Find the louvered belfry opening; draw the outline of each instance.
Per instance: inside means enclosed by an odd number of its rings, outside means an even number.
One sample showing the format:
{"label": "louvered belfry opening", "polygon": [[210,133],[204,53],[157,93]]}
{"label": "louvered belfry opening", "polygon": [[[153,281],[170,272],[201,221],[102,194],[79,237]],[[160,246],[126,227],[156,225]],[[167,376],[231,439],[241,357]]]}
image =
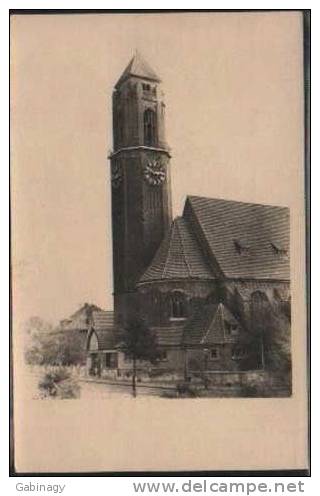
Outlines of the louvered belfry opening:
{"label": "louvered belfry opening", "polygon": [[151,109],[147,109],[144,113],[144,145],[149,146],[154,146],[157,144],[156,129],[156,116],[155,112]]}

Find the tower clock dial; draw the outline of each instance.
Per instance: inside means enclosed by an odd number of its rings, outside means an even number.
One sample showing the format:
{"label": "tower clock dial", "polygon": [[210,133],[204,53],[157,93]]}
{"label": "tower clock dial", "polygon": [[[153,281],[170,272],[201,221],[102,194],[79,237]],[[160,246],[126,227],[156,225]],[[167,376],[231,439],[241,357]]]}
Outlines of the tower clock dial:
{"label": "tower clock dial", "polygon": [[112,183],[112,187],[116,189],[117,188],[119,187],[123,180],[123,175],[122,168],[120,164],[116,162],[117,163],[112,164],[111,173]]}
{"label": "tower clock dial", "polygon": [[144,171],[144,177],[147,182],[152,186],[158,186],[164,182],[166,178],[166,174],[165,167],[160,158],[156,159],[149,159],[145,166]]}

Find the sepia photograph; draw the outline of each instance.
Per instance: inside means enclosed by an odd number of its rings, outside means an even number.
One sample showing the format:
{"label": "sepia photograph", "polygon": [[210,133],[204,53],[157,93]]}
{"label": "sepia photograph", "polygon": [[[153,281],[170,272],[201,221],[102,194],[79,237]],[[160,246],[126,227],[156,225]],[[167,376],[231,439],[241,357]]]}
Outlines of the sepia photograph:
{"label": "sepia photograph", "polygon": [[[164,470],[300,469],[307,467],[307,350],[304,177],[305,172],[304,45],[303,12],[283,11],[115,13],[105,12],[59,14],[42,11],[35,15],[13,14],[10,19],[11,145],[11,273],[12,295],[13,438],[16,471],[29,473]],[[127,450],[132,443],[135,447],[132,458]],[[176,445],[179,435],[183,440],[178,452]]]}

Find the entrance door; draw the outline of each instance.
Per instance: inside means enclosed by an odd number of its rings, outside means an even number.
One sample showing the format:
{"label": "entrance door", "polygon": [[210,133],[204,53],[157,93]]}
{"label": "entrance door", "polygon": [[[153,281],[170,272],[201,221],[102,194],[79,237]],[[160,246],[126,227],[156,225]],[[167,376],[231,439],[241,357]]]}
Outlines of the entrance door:
{"label": "entrance door", "polygon": [[96,376],[100,376],[101,370],[100,358],[99,357],[97,353],[91,353],[91,366],[89,372],[90,375]]}

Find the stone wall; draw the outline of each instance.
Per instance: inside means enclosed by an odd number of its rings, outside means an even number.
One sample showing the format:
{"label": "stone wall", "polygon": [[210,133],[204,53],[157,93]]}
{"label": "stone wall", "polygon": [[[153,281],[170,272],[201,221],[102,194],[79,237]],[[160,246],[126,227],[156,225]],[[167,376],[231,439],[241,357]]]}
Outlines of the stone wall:
{"label": "stone wall", "polygon": [[[219,344],[211,347],[206,350],[202,349],[187,349],[187,369],[188,373],[203,371],[205,370],[210,371],[237,371],[241,366],[241,360],[232,357],[232,349],[233,345],[228,343],[229,344]],[[217,358],[212,358],[211,352],[213,349],[217,350]]]}
{"label": "stone wall", "polygon": [[185,299],[187,312],[186,317],[190,316],[193,310],[193,306],[200,300],[205,301],[208,296],[214,289],[214,281],[188,281],[178,280],[176,281],[166,281],[155,283],[140,285],[138,289],[140,300],[141,316],[145,318],[149,326],[157,326],[174,324],[171,319],[171,310],[170,297],[174,291],[179,291],[184,295]]}
{"label": "stone wall", "polygon": [[171,280],[145,284],[139,286],[138,291],[140,302],[140,308],[141,316],[146,318],[148,325],[154,326],[171,325],[170,314],[170,295],[175,291],[179,291],[185,295],[187,310],[187,318],[191,315],[195,306],[200,302],[213,301],[222,301],[242,323],[249,325],[250,315],[250,303],[252,294],[258,291],[265,293],[271,306],[275,309],[287,302],[290,307],[290,284],[286,281],[267,281],[241,280],[215,281]]}

